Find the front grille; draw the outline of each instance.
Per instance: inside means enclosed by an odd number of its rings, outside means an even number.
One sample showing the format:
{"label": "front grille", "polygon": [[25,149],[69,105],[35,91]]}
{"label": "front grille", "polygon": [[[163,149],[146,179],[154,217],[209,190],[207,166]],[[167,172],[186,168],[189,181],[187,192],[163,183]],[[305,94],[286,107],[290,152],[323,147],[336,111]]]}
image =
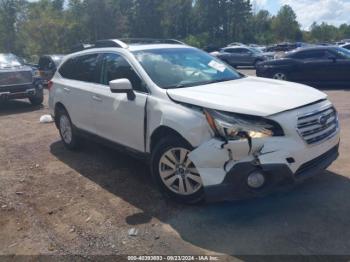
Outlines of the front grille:
{"label": "front grille", "polygon": [[0,86],[0,93],[18,93],[25,92],[29,89],[34,88],[33,85],[14,85],[16,86],[4,87]]}
{"label": "front grille", "polygon": [[10,71],[8,72],[0,72],[0,86],[8,86],[21,85],[28,84],[32,83],[32,72],[30,71]]}
{"label": "front grille", "polygon": [[337,113],[334,107],[332,106],[330,107],[324,108],[317,111],[306,114],[298,118],[298,123],[297,130],[301,137],[305,140],[307,144],[313,144],[321,142],[333,136],[337,131],[339,126]]}

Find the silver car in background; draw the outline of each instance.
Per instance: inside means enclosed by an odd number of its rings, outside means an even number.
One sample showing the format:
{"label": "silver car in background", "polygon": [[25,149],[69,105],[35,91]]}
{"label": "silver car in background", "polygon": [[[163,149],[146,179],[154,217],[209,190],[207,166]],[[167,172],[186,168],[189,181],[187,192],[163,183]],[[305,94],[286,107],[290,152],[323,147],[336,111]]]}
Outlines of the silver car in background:
{"label": "silver car in background", "polygon": [[259,63],[268,60],[273,59],[273,58],[259,50],[258,49],[246,46],[227,46],[229,47],[221,48],[219,52],[215,52],[211,53],[213,55],[232,66],[236,67],[239,66],[254,66],[254,67]]}
{"label": "silver car in background", "polygon": [[12,99],[21,99],[28,98],[33,105],[38,105],[42,104],[44,96],[43,93],[43,87],[42,82],[40,78],[39,73],[35,68],[25,64],[22,59],[12,54],[0,54],[0,101],[4,101]]}

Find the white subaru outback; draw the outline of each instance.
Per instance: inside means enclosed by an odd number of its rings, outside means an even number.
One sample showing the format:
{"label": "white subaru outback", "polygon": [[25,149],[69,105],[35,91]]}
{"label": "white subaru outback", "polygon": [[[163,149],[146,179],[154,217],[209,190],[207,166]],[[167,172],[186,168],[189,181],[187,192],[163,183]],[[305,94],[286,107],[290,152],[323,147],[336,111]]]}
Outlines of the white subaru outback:
{"label": "white subaru outback", "polygon": [[150,160],[151,172],[164,194],[181,201],[194,203],[203,199],[219,201],[261,195],[283,185],[298,182],[323,171],[337,158],[340,138],[337,112],[325,94],[308,86],[282,81],[244,76],[223,62],[202,51],[175,41],[156,42],[132,41],[130,45],[118,40],[98,41],[94,47],[67,56],[50,84],[49,105],[64,144],[71,150],[77,147],[82,136],[108,142]]}

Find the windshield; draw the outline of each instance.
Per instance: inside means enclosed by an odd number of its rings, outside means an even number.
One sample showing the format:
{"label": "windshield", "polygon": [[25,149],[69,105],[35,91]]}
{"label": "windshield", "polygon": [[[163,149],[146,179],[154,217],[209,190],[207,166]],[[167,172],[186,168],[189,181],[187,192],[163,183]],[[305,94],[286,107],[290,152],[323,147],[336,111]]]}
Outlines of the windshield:
{"label": "windshield", "polygon": [[22,64],[19,58],[12,54],[0,54],[0,68],[15,67],[21,66]]}
{"label": "windshield", "polygon": [[335,49],[335,50],[338,54],[344,58],[346,58],[350,59],[350,51],[344,48],[338,47],[336,48]]}
{"label": "windshield", "polygon": [[138,51],[134,52],[135,57],[140,63],[153,81],[160,87],[165,89],[185,87],[195,86],[218,82],[233,80],[241,78],[241,75],[233,69],[219,60],[200,50],[189,48],[175,48],[173,49],[159,49]]}

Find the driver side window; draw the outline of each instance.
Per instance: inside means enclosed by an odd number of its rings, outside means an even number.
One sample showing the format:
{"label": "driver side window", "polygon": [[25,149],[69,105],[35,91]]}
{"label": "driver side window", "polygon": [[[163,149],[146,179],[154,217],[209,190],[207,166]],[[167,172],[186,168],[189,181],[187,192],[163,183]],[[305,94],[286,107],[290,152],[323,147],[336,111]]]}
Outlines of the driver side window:
{"label": "driver side window", "polygon": [[100,83],[104,85],[109,85],[109,82],[113,80],[126,78],[130,81],[135,91],[147,92],[144,86],[143,82],[128,62],[122,56],[117,54],[112,53],[110,54],[105,54],[102,60]]}

